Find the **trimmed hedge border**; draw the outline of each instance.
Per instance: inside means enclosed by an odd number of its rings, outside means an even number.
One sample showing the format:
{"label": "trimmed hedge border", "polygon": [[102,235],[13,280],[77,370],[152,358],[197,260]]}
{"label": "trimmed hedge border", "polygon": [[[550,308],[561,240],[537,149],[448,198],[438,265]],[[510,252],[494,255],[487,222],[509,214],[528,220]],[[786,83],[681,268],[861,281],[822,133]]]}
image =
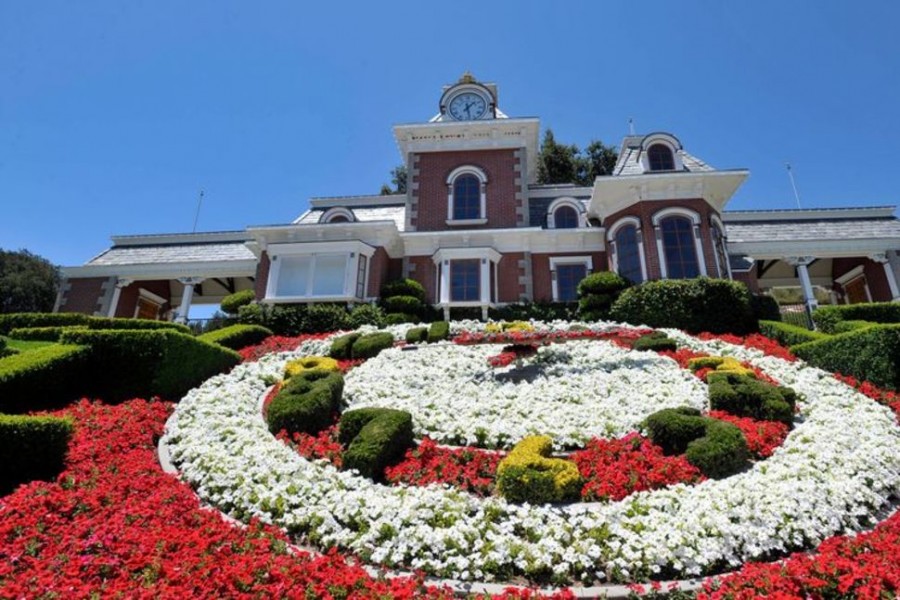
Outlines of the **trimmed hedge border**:
{"label": "trimmed hedge border", "polygon": [[271,402],[267,410],[266,419],[269,429],[273,434],[277,434],[284,429],[290,434],[300,432],[314,435],[330,425],[334,414],[338,412],[342,396],[344,382],[342,373],[315,369],[291,377]]}
{"label": "trimmed hedge border", "polygon": [[842,321],[868,321],[874,323],[885,324],[900,323],[900,302],[883,302],[881,303],[865,303],[845,305],[832,305],[820,307],[812,312],[812,317],[818,329],[826,333],[839,333],[836,329],[837,324]]}
{"label": "trimmed hedge border", "polygon": [[361,475],[377,480],[382,480],[384,470],[389,464],[403,456],[404,452],[413,445],[412,415],[408,412],[394,409],[373,407],[346,411],[341,416],[339,430],[339,441],[347,447],[342,456],[343,469],[356,469]]}
{"label": "trimmed hedge border", "polygon": [[43,327],[62,327],[81,326],[96,330],[111,329],[148,329],[152,330],[163,329],[175,330],[190,334],[191,330],[185,325],[171,322],[129,318],[96,317],[78,313],[11,313],[0,316],[0,335],[7,335],[12,329]]}
{"label": "trimmed hedge border", "polygon": [[0,360],[0,411],[8,413],[18,413],[41,409],[56,408],[74,399],[82,392],[77,388],[90,357],[90,348],[80,345],[53,345],[6,357]]}
{"label": "trimmed hedge border", "polygon": [[26,416],[0,415],[0,495],[4,495],[22,483],[38,479],[52,479],[62,470],[73,428],[72,419],[47,416]]}
{"label": "trimmed hedge border", "polygon": [[270,329],[256,325],[250,325],[236,324],[197,336],[198,340],[217,344],[233,350],[239,350],[248,346],[257,344],[274,334]]}
{"label": "trimmed hedge border", "polygon": [[14,339],[30,341],[48,341],[52,342],[57,341],[64,332],[72,330],[88,330],[87,326],[74,325],[70,326],[54,326],[32,327],[17,328],[13,329],[9,332],[9,337]]}
{"label": "trimmed hedge border", "polygon": [[826,338],[827,334],[787,323],[776,321],[763,320],[759,322],[759,329],[761,334],[778,342],[782,345],[788,347],[803,343],[820,340]]}
{"label": "trimmed hedge border", "polygon": [[895,390],[900,389],[900,324],[874,326],[828,337],[823,339],[792,346],[791,350],[796,356],[821,369],[855,377],[856,379],[868,381],[880,387]]}

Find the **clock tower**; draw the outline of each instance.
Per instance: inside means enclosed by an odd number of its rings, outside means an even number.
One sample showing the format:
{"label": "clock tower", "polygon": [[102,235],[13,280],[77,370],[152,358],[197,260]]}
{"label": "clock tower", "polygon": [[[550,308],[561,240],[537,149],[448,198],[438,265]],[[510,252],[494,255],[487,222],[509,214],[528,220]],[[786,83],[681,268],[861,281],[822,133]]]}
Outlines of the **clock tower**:
{"label": "clock tower", "polygon": [[497,118],[497,89],[495,84],[484,84],[477,81],[471,73],[466,72],[456,84],[445,86],[439,103],[439,114],[436,120],[441,121],[453,120],[458,121],[471,121]]}

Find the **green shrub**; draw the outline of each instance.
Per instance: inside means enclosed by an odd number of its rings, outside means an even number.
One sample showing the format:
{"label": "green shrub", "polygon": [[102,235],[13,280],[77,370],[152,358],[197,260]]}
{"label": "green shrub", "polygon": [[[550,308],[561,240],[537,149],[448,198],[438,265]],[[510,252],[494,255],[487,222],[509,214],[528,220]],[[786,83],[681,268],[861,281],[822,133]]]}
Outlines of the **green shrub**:
{"label": "green shrub", "polygon": [[89,317],[86,323],[87,327],[93,330],[172,330],[188,334],[192,334],[191,330],[188,326],[179,323],[144,319],[128,318]]}
{"label": "green shrub", "polygon": [[356,469],[361,475],[374,479],[382,479],[385,467],[403,456],[404,452],[413,445],[412,415],[406,411],[384,408],[364,408],[344,412],[340,420],[339,439],[347,448],[342,456],[343,469]]}
{"label": "green shrub", "polygon": [[333,339],[329,354],[333,358],[341,360],[349,360],[352,356],[351,350],[354,343],[361,337],[361,333],[350,333]]}
{"label": "green shrub", "polygon": [[668,455],[685,454],[685,458],[705,475],[712,478],[722,478],[744,469],[748,465],[749,452],[745,438],[739,428],[732,424],[702,416],[699,411],[690,407],[682,407],[673,409],[664,409],[649,416],[644,423],[650,439]]}
{"label": "green shrub", "polygon": [[450,331],[450,323],[446,321],[434,321],[429,327],[427,337],[428,343],[433,343],[449,339]]}
{"label": "green shrub", "polygon": [[53,342],[58,341],[62,333],[74,329],[87,330],[86,326],[46,326],[42,327],[34,327],[16,328],[10,331],[9,336],[14,339],[34,341],[49,341]]}
{"label": "green shrub", "polygon": [[824,339],[792,346],[791,350],[795,355],[813,365],[827,371],[837,372],[870,382],[878,386],[893,390],[900,390],[900,325],[879,325],[828,337]]}
{"label": "green shrub", "polygon": [[0,415],[0,495],[5,495],[21,483],[39,479],[52,479],[62,470],[72,431],[72,421],[66,418],[43,416],[22,416]]}
{"label": "green shrub", "polygon": [[788,347],[798,344],[821,339],[828,336],[820,332],[810,330],[804,327],[778,321],[761,320],[759,324],[760,333],[778,342],[782,345]]}
{"label": "green shrub", "polygon": [[651,281],[625,290],[613,304],[610,315],[615,320],[654,327],[672,327],[695,333],[703,332],[744,334],[756,330],[757,324],[753,314],[749,291],[743,283],[733,281],[702,277],[688,280],[667,280]]}
{"label": "green shrub", "polygon": [[426,342],[427,340],[429,328],[425,327],[416,327],[408,330],[406,334],[406,339],[407,343],[412,344]]}
{"label": "green shrub", "polygon": [[707,376],[710,407],[714,410],[722,410],[737,416],[751,417],[757,420],[779,421],[789,425],[793,422],[796,394],[791,388],[776,386],[747,375],[743,375],[731,372],[712,372]]}
{"label": "green shrub", "polygon": [[396,325],[410,323],[418,323],[422,321],[418,316],[406,313],[390,313],[385,315],[385,325]]}
{"label": "green shrub", "polygon": [[877,323],[861,320],[844,320],[835,324],[834,329],[835,334],[845,333],[877,325]]}
{"label": "green shrub", "polygon": [[307,309],[303,333],[326,333],[348,328],[349,324],[349,313],[344,305],[326,304],[310,304]]}
{"label": "green shrub", "polygon": [[623,291],[631,285],[629,281],[616,273],[609,271],[591,273],[582,279],[577,288],[579,303],[578,314],[584,320],[591,321],[605,319],[609,317],[611,306]]}
{"label": "green shrub", "polygon": [[472,320],[479,321],[483,320],[483,313],[480,307],[474,306],[476,307],[451,307],[449,311],[450,315],[450,321],[467,320]]}
{"label": "green shrub", "polygon": [[372,325],[379,328],[384,326],[384,315],[382,311],[378,306],[371,304],[360,304],[351,310],[348,320],[348,326],[354,330],[364,325]]}
{"label": "green shrub", "polygon": [[384,349],[392,347],[394,343],[394,339],[392,334],[388,332],[375,332],[363,335],[353,342],[351,350],[351,357],[354,359],[365,359],[374,357]]}
{"label": "green shrub", "polygon": [[220,304],[221,310],[230,315],[237,315],[241,307],[248,305],[255,300],[255,290],[243,290],[231,294],[222,299]]}
{"label": "green shrub", "polygon": [[316,369],[301,372],[289,379],[268,406],[266,417],[270,431],[275,434],[285,429],[288,433],[303,433],[314,435],[329,426],[339,409],[342,396],[344,381],[341,373]]}
{"label": "green shrub", "polygon": [[753,294],[751,297],[751,306],[754,317],[757,320],[781,321],[781,314],[779,304],[775,298],[771,296],[763,294]]}
{"label": "green shrub", "polygon": [[489,319],[495,321],[547,321],[562,320],[571,321],[577,319],[577,304],[560,302],[524,302],[489,308]]}
{"label": "green shrub", "polygon": [[382,299],[382,305],[386,313],[390,314],[401,313],[417,315],[422,311],[424,304],[417,298],[413,296],[394,296]]}
{"label": "green shrub", "polygon": [[84,371],[89,359],[90,349],[84,346],[52,345],[0,359],[0,412],[17,413],[59,407],[83,395]]}
{"label": "green shrub", "polygon": [[415,280],[407,278],[391,281],[386,283],[382,286],[380,297],[383,299],[399,296],[409,296],[417,298],[421,304],[426,301],[426,292],[422,284]]}
{"label": "green shrub", "polygon": [[267,328],[256,325],[249,325],[237,324],[213,331],[197,336],[197,339],[207,342],[217,344],[235,350],[239,350],[248,346],[257,344],[274,334]]}
{"label": "green shrub", "polygon": [[839,321],[857,320],[883,324],[900,323],[900,303],[894,302],[884,302],[882,303],[864,303],[845,305],[830,305],[817,308],[812,315],[814,321],[818,329],[825,333],[837,333],[835,328]]}
{"label": "green shrub", "polygon": [[[539,435],[531,435],[521,439],[497,466],[497,488],[501,495],[511,501],[518,502],[526,502],[534,504],[575,500],[579,497],[583,482],[581,475],[575,462],[565,459],[552,457],[552,440],[549,436]],[[549,476],[550,486],[545,482]]]}
{"label": "green shrub", "polygon": [[116,401],[134,397],[151,397],[157,395],[170,400],[178,400],[188,391],[213,375],[226,371],[240,362],[241,356],[232,350],[196,338],[178,331],[160,329],[156,330],[75,330],[66,332],[60,337],[63,343],[90,346],[89,361],[80,377],[78,394]]}
{"label": "green shrub", "polygon": [[534,505],[544,504],[559,501],[554,479],[554,474],[550,471],[516,465],[507,467],[502,473],[497,475],[497,487],[504,498],[511,502],[522,503],[528,503]]}
{"label": "green shrub", "polygon": [[[257,303],[252,303],[238,308],[237,315],[239,323],[244,324],[265,326],[266,318],[266,312],[263,307],[263,306]],[[276,331],[277,334],[282,335],[281,332]]]}
{"label": "green shrub", "polygon": [[275,335],[295,336],[307,333],[324,333],[348,328],[349,322],[349,316],[345,306],[333,304],[291,304],[263,305],[254,303],[240,307],[238,311],[238,320],[243,324],[260,325],[272,330]]}
{"label": "green shrub", "polygon": [[0,314],[0,335],[7,335],[12,330],[17,328],[48,327],[50,326],[59,327],[79,325],[87,325],[87,321],[91,318],[87,315],[79,313],[9,313],[7,314]]}
{"label": "green shrub", "polygon": [[686,460],[696,467],[706,476],[715,479],[720,479],[741,471],[749,465],[749,451],[745,437],[738,427],[733,424],[713,419],[707,419],[706,433],[704,437],[690,442],[685,453]]}
{"label": "green shrub", "polygon": [[677,350],[677,343],[673,340],[661,332],[655,332],[640,337],[633,343],[633,349],[641,351],[673,351]]}

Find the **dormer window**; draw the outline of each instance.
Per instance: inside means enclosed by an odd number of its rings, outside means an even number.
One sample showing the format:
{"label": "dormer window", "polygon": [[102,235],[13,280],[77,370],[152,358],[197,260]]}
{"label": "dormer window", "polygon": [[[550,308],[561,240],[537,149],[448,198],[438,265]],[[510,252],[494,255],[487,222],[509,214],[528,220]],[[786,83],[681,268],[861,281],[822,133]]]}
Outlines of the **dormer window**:
{"label": "dormer window", "polygon": [[671,171],[675,169],[675,164],[672,150],[667,145],[660,143],[654,143],[647,150],[650,171]]}
{"label": "dormer window", "polygon": [[476,166],[462,166],[451,172],[447,179],[448,191],[448,225],[476,225],[486,223],[486,188],[487,178],[484,172]]}
{"label": "dormer window", "polygon": [[551,229],[572,229],[584,226],[583,208],[578,201],[572,198],[559,198],[552,202],[548,208],[547,213],[547,227]]}
{"label": "dormer window", "polygon": [[330,224],[355,222],[355,216],[349,209],[342,207],[336,207],[328,210],[323,213],[319,220],[319,223],[326,223]]}

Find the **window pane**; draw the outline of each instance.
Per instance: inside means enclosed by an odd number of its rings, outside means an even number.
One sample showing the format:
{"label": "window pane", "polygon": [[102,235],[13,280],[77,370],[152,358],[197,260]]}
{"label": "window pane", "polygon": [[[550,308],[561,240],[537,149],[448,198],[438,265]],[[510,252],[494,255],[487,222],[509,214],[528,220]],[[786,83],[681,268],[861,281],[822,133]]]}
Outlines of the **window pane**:
{"label": "window pane", "polygon": [[457,178],[454,182],[453,215],[454,220],[476,219],[481,218],[480,185],[480,180],[476,177],[472,175],[464,175]]}
{"label": "window pane", "polygon": [[554,211],[554,227],[558,229],[574,228],[578,228],[578,214],[575,209],[569,206],[562,206]]}
{"label": "window pane", "polygon": [[461,302],[466,301],[478,301],[480,298],[479,288],[480,272],[480,267],[479,260],[459,260],[451,261],[450,269],[451,285],[451,301]]}
{"label": "window pane", "polygon": [[648,150],[648,159],[651,171],[674,170],[674,159],[671,150],[666,146],[662,144],[652,144]]}
{"label": "window pane", "polygon": [[637,228],[634,226],[626,226],[619,229],[615,237],[616,260],[619,274],[634,283],[639,283],[643,282],[643,277],[638,242]]}
{"label": "window pane", "polygon": [[277,288],[275,293],[279,296],[307,296],[307,286],[311,263],[311,257],[307,256],[297,257],[286,257],[282,256],[278,259],[282,262],[279,270]]}
{"label": "window pane", "polygon": [[586,267],[584,263],[578,264],[565,264],[556,266],[557,289],[558,295],[557,301],[564,302],[569,302],[577,300],[577,288],[578,284],[586,275]]}
{"label": "window pane", "polygon": [[718,226],[713,226],[712,233],[714,248],[716,255],[719,274],[719,278],[728,278],[728,273],[727,264],[728,259],[726,250],[724,237]]}
{"label": "window pane", "polygon": [[320,255],[316,256],[315,267],[313,278],[313,285],[312,296],[337,296],[344,295],[344,288],[345,272],[348,255]]}
{"label": "window pane", "polygon": [[365,296],[366,283],[365,279],[367,262],[367,257],[364,255],[359,255],[358,268],[357,272],[356,295],[357,298],[364,298]]}
{"label": "window pane", "polygon": [[699,276],[699,264],[694,241],[693,224],[690,219],[683,217],[670,217],[663,220],[661,224],[667,272],[668,278],[691,278]]}

